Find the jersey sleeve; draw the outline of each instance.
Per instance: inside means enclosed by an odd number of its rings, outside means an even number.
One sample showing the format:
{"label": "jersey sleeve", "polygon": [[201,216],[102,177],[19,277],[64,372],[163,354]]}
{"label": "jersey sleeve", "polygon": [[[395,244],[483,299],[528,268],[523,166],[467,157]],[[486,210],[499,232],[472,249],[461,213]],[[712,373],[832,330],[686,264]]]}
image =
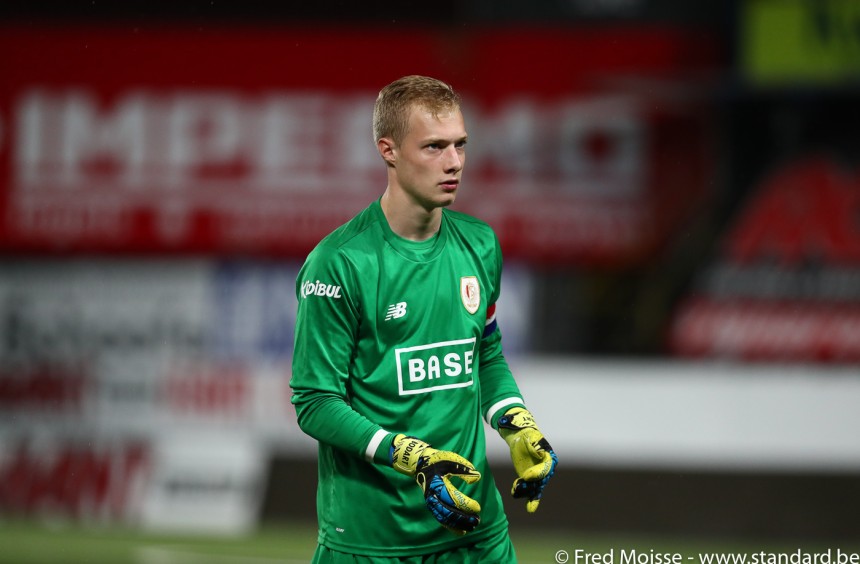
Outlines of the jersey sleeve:
{"label": "jersey sleeve", "polygon": [[387,449],[391,434],[350,407],[348,396],[349,367],[356,343],[360,320],[360,306],[354,296],[358,291],[358,283],[348,262],[336,249],[318,247],[309,257],[299,274],[296,284],[298,303],[291,381],[292,401],[296,409],[298,424],[302,431],[319,441],[363,457],[370,461],[387,462]]}
{"label": "jersey sleeve", "polygon": [[500,295],[502,256],[498,240],[494,234],[493,239],[494,244],[490,268],[493,274],[494,282],[487,309],[487,316],[484,330],[480,345],[479,366],[479,375],[481,383],[481,408],[485,419],[493,428],[497,428],[497,420],[509,409],[516,406],[525,407],[521,394],[503,353],[501,332],[496,319],[496,303]]}

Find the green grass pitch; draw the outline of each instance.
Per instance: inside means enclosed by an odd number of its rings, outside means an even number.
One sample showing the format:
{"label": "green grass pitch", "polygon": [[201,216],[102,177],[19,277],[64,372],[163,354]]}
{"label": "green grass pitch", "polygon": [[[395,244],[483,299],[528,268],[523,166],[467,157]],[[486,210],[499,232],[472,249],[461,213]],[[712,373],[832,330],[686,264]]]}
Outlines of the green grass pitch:
{"label": "green grass pitch", "polygon": [[[253,534],[242,536],[156,534],[110,527],[52,526],[12,520],[0,520],[0,563],[5,564],[295,564],[309,561],[315,546],[315,527],[309,523],[289,523],[262,527]],[[565,532],[542,533],[531,530],[513,530],[512,534],[521,564],[534,564],[560,562],[555,555],[560,551],[567,551],[570,564],[576,564],[572,555],[576,549],[584,549],[592,553],[607,553],[611,548],[616,552],[615,564],[619,563],[618,553],[622,550],[677,552],[685,555],[684,564],[700,564],[685,558],[703,551],[749,553],[760,551],[791,552],[801,548],[806,551],[823,551],[827,549],[860,552],[860,542],[853,546],[801,543],[796,541],[772,542],[719,542],[713,539],[699,539]]]}

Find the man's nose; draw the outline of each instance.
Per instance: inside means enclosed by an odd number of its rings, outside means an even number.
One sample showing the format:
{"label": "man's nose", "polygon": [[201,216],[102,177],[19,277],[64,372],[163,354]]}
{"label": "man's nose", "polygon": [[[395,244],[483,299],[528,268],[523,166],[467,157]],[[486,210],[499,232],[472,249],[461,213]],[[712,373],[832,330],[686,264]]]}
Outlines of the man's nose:
{"label": "man's nose", "polygon": [[444,154],[444,162],[445,172],[457,172],[462,169],[463,165],[464,155],[461,154],[455,146],[451,145],[451,146],[446,147]]}

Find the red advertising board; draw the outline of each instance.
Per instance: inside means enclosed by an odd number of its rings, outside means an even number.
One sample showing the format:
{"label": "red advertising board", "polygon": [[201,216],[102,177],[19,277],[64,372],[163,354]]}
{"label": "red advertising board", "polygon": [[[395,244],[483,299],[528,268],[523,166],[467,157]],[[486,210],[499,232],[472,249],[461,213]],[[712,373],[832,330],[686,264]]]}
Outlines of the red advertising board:
{"label": "red advertising board", "polygon": [[675,315],[670,334],[670,345],[680,356],[719,357],[768,361],[817,361],[852,363],[860,362],[860,231],[857,220],[860,209],[860,175],[825,157],[808,157],[779,166],[762,182],[725,235],[720,256],[701,277],[694,291],[683,301]]}
{"label": "red advertising board", "polygon": [[140,28],[115,24],[110,27],[67,28],[43,27],[5,28],[0,35],[0,125],[0,251],[62,252],[255,254],[302,257],[319,239],[383,192],[386,175],[371,138],[370,118],[374,96],[381,86],[404,74],[429,74],[452,82],[463,96],[470,139],[469,164],[457,207],[491,222],[510,256],[559,262],[583,261],[622,265],[651,254],[705,191],[711,166],[707,113],[690,97],[665,94],[667,85],[715,65],[714,41],[697,33],[668,29],[576,31],[535,29],[321,28]]}
{"label": "red advertising board", "polygon": [[44,517],[75,518],[110,521],[127,517],[140,504],[138,488],[148,476],[152,464],[149,447],[146,443],[129,441],[98,444],[68,441],[50,441],[34,446],[32,441],[21,441],[9,447],[0,460],[0,509],[11,515],[35,515]]}

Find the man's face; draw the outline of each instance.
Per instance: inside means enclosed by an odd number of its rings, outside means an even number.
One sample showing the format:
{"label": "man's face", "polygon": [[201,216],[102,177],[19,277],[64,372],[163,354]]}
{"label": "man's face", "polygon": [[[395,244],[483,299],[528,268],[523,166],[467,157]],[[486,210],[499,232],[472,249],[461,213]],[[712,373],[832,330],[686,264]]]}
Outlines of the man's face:
{"label": "man's face", "polygon": [[408,132],[399,145],[395,149],[396,158],[395,173],[404,192],[417,203],[429,211],[435,208],[447,206],[454,202],[465,162],[465,148],[467,135],[462,114],[458,108],[434,117],[431,112],[419,106],[414,106],[410,112]]}

